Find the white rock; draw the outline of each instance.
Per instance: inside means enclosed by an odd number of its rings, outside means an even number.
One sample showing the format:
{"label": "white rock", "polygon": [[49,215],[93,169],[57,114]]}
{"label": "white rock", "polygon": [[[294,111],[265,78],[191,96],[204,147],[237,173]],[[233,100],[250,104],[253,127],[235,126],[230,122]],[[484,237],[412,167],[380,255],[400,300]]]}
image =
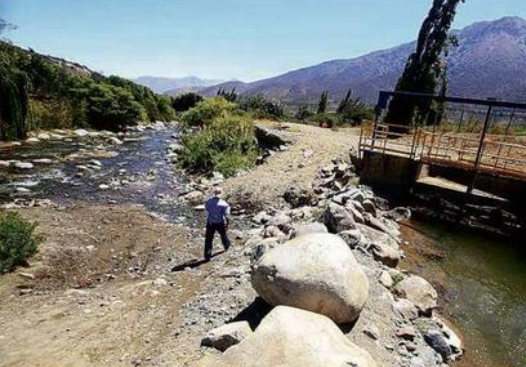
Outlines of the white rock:
{"label": "white rock", "polygon": [[224,351],[233,346],[239,343],[244,339],[253,333],[247,321],[240,321],[238,322],[234,322],[221,326],[210,331],[201,341],[201,345],[215,348],[221,351]]}
{"label": "white rock", "polygon": [[47,140],[51,139],[51,135],[48,133],[42,132],[44,133],[41,133],[37,135],[38,139],[43,140]]}
{"label": "white rock", "polygon": [[427,314],[431,313],[431,311],[437,307],[437,298],[438,296],[436,290],[424,279],[415,275],[411,275],[403,280],[394,287],[394,292],[395,294],[412,302],[422,313]]}
{"label": "white rock", "polygon": [[237,345],[230,348],[220,356],[208,356],[196,363],[198,367],[305,367],[334,367],[338,366],[369,367],[377,367],[376,363],[369,353],[352,343],[332,321],[326,317],[315,313],[284,306],[280,306],[273,309],[262,321],[254,333],[247,337]]}
{"label": "white rock", "polygon": [[11,164],[11,162],[10,161],[0,160],[0,167],[3,167],[8,168]]}
{"label": "white rock", "polygon": [[122,145],[123,143],[119,138],[115,137],[111,137],[107,139],[113,144],[118,145]]}
{"label": "white rock", "polygon": [[34,159],[32,162],[36,164],[51,164],[52,162],[52,160],[47,158],[42,158],[38,159]]}
{"label": "white rock", "polygon": [[35,137],[31,137],[27,139],[24,141],[27,143],[33,144],[31,143],[38,143],[41,141],[37,138]]}
{"label": "white rock", "polygon": [[97,187],[101,190],[107,190],[111,187],[109,185],[105,184],[101,184]]}
{"label": "white rock", "polygon": [[20,169],[31,169],[35,166],[31,163],[27,162],[16,162],[15,164],[14,162],[14,167]]}
{"label": "white rock", "polygon": [[87,130],[83,129],[78,129],[74,131],[74,135],[76,135],[78,137],[85,137],[89,135],[89,132]]}
{"label": "white rock", "polygon": [[367,299],[369,283],[366,277],[351,251],[345,242],[336,235],[316,233],[300,236],[265,253],[254,266],[251,279],[253,287],[260,296],[271,305],[286,305],[320,313],[329,317],[337,323],[351,322],[357,318]]}

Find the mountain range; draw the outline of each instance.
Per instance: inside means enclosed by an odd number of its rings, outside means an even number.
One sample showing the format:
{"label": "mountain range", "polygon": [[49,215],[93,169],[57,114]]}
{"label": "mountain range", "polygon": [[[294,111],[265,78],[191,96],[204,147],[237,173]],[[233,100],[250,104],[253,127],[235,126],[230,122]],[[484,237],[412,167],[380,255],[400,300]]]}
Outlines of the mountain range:
{"label": "mountain range", "polygon": [[[526,20],[518,17],[505,17],[494,21],[478,22],[459,30],[453,31],[459,41],[459,45],[451,51],[448,61],[448,68],[450,95],[479,98],[496,97],[494,98],[522,101],[526,100]],[[285,103],[312,103],[318,100],[323,90],[328,90],[333,101],[339,99],[350,89],[364,101],[375,102],[379,90],[392,90],[402,72],[408,56],[415,48],[416,43],[412,42],[388,49],[374,52],[357,58],[328,61],[320,64],[293,71],[271,78],[248,83],[237,81],[231,81],[211,87],[200,88],[200,93],[207,95],[216,95],[218,88],[230,89],[235,87],[240,95],[250,95],[261,94],[273,99],[278,99]]]}
{"label": "mountain range", "polygon": [[155,92],[160,94],[175,95],[181,92],[185,91],[198,90],[202,88],[211,86],[226,82],[225,80],[217,79],[203,79],[193,76],[178,78],[172,78],[148,76],[142,76],[131,80],[136,83],[150,88]]}

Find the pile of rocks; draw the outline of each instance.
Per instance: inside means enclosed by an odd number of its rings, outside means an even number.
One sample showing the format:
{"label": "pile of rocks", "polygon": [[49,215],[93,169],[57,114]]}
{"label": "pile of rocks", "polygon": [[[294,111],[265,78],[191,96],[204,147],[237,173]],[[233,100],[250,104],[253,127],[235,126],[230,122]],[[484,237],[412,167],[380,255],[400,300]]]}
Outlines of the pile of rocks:
{"label": "pile of rocks", "polygon": [[[406,366],[441,366],[463,354],[460,339],[436,316],[437,294],[431,285],[422,278],[396,269],[405,254],[400,249],[400,232],[395,220],[411,214],[401,207],[389,211],[385,201],[379,198],[367,187],[356,185],[351,164],[336,160],[333,165],[321,170],[319,183],[309,192],[298,191],[291,187],[284,195],[293,208],[274,209],[258,213],[252,218],[256,228],[250,231],[251,236],[246,243],[244,252],[251,264],[250,279],[253,288],[261,298],[274,308],[253,331],[244,320],[213,329],[202,341],[202,345],[215,347],[224,354],[208,356],[200,362],[200,366],[223,366],[289,365],[318,366],[337,365],[374,366],[388,362],[393,365]],[[350,340],[363,340],[355,336],[358,330],[374,343],[374,348],[359,347]],[[378,355],[376,347],[389,354],[388,360]]]}

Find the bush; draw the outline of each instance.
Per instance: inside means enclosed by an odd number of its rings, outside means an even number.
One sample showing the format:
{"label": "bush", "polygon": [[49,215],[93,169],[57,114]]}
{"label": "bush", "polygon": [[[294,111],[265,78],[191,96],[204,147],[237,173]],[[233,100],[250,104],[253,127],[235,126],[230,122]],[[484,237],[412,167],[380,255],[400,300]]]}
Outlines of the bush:
{"label": "bush", "polygon": [[175,111],[180,112],[184,112],[190,109],[195,107],[198,103],[203,101],[203,97],[196,93],[190,92],[188,93],[181,94],[172,98],[172,106]]}
{"label": "bush", "polygon": [[227,116],[229,113],[233,113],[238,108],[236,104],[228,101],[221,97],[215,97],[203,101],[199,103],[193,108],[184,113],[182,117],[183,122],[188,126],[193,127],[202,127],[211,124],[215,119]]}
{"label": "bush", "polygon": [[219,171],[226,176],[232,176],[238,170],[248,168],[252,166],[257,158],[257,151],[254,139],[254,129],[252,121],[246,116],[227,116],[216,119],[208,123],[199,133],[189,133],[182,137],[184,149],[180,156],[180,164],[185,168],[208,173],[215,171]]}
{"label": "bush", "polygon": [[241,102],[240,107],[247,112],[251,112],[254,117],[258,119],[266,119],[279,120],[285,117],[285,113],[283,108],[281,104],[271,101],[267,100],[263,95],[258,95],[254,96],[250,96],[246,98]]}
{"label": "bush", "polygon": [[34,230],[37,224],[32,224],[23,219],[18,213],[10,212],[10,213],[0,213],[0,273],[6,273],[12,271],[15,267],[24,263],[27,258],[37,252],[38,245],[41,241],[40,237],[35,235]]}
{"label": "bush", "polygon": [[340,118],[337,114],[333,113],[322,113],[314,116],[314,120],[320,127],[333,128],[339,125],[340,123]]}

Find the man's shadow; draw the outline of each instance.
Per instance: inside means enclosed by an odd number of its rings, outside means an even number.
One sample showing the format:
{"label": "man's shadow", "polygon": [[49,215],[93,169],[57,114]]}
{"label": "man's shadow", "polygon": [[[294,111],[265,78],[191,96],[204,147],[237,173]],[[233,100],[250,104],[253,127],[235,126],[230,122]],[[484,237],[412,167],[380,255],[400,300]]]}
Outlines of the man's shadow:
{"label": "man's shadow", "polygon": [[[201,259],[193,259],[182,264],[177,265],[172,268],[171,271],[174,272],[178,272],[183,271],[187,269],[193,269],[198,267],[208,262],[210,262],[203,258]],[[211,256],[211,260],[215,257],[216,257],[226,252],[223,250],[216,253]]]}

